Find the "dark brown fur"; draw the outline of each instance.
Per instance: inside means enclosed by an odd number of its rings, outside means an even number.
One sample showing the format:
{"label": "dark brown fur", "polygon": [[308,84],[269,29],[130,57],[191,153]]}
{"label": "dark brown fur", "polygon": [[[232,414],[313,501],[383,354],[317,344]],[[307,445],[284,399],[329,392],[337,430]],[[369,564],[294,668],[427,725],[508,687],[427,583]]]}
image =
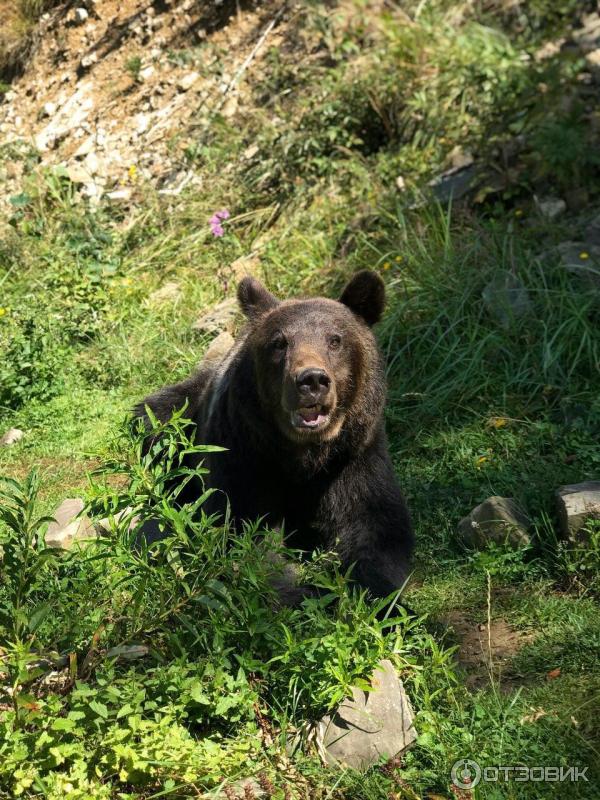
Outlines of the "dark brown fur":
{"label": "dark brown fur", "polygon": [[412,546],[411,523],[390,461],[384,428],[385,380],[381,356],[370,328],[380,317],[384,303],[383,283],[373,272],[358,272],[337,302],[322,298],[280,302],[251,277],[241,282],[238,293],[241,307],[248,319],[248,326],[223,364],[201,368],[198,373],[147,398],[136,411],[143,416],[146,403],[162,421],[188,401],[188,415],[197,425],[197,441],[224,446],[228,452],[209,455],[209,484],[223,491],[210,496],[206,512],[224,512],[228,498],[234,520],[265,518],[271,526],[284,524],[289,546],[309,552],[318,547],[337,550],[344,568],[353,566],[352,578],[376,596],[385,596],[402,586]]}

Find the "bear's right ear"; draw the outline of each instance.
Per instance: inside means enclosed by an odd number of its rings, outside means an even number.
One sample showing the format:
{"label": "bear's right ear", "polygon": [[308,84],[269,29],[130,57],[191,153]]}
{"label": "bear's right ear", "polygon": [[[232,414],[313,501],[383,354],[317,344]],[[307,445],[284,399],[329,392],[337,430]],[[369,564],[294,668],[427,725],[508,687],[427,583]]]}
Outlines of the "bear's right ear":
{"label": "bear's right ear", "polygon": [[371,270],[361,270],[354,275],[344,289],[339,301],[346,306],[365,321],[370,327],[378,322],[383,312],[385,304],[385,286],[380,276]]}
{"label": "bear's right ear", "polygon": [[259,281],[252,277],[245,277],[240,283],[238,287],[238,300],[245,316],[252,320],[256,319],[278,305],[280,301],[265,288]]}

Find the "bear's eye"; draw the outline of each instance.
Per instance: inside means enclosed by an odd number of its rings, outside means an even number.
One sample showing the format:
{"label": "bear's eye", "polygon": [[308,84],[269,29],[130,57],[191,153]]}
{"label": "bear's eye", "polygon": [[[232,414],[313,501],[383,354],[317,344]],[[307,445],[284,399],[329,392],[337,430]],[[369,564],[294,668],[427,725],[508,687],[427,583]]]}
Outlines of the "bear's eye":
{"label": "bear's eye", "polygon": [[274,337],[271,344],[274,350],[281,351],[286,349],[287,345],[287,341],[282,333],[277,333]]}
{"label": "bear's eye", "polygon": [[334,350],[338,349],[341,345],[341,336],[337,334],[329,336],[329,342],[328,342],[330,349]]}

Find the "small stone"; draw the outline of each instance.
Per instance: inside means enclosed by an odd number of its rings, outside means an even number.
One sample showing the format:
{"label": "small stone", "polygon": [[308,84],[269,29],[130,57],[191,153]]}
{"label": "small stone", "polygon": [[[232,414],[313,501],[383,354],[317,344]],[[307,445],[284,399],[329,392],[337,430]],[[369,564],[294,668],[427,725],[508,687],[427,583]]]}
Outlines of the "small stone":
{"label": "small stone", "polygon": [[86,516],[79,516],[83,510],[84,504],[82,500],[77,498],[70,498],[63,501],[53,515],[55,521],[49,524],[45,537],[45,543],[47,547],[69,550],[75,543],[97,538],[97,532],[91,520]]}
{"label": "small stone", "polygon": [[148,130],[150,123],[150,119],[148,115],[143,113],[138,113],[135,117],[136,130],[139,135],[144,133]]}
{"label": "small stone", "polygon": [[174,302],[180,299],[182,295],[181,288],[177,282],[171,281],[164,284],[163,286],[151,293],[148,299],[152,303]]}
{"label": "small stone", "polygon": [[584,17],[582,27],[574,31],[572,35],[574,40],[579,46],[584,53],[588,53],[598,48],[600,44],[600,15],[597,13],[592,13]]}
{"label": "small stone", "polygon": [[353,687],[352,697],[343,702],[333,714],[325,716],[316,726],[317,747],[325,762],[334,766],[345,766],[364,771],[384,758],[393,758],[408,748],[418,738],[413,722],[413,713],[408,697],[392,663],[386,659],[380,662],[371,679],[372,691],[367,692]]}
{"label": "small stone", "polygon": [[81,164],[72,164],[67,166],[67,173],[69,180],[74,183],[86,184],[92,181],[92,176]]}
{"label": "small stone", "polygon": [[51,117],[55,114],[57,107],[55,103],[49,101],[44,104],[42,108],[42,112],[43,116],[47,117]]}
{"label": "small stone", "polygon": [[234,346],[235,341],[232,335],[227,331],[221,331],[211,342],[204,354],[199,366],[216,366],[224,360]]}
{"label": "small stone", "polygon": [[224,330],[229,332],[233,332],[238,312],[238,305],[235,298],[227,298],[199,317],[192,326],[192,329],[201,333],[209,333],[216,334]]}
{"label": "small stone", "polygon": [[402,192],[406,190],[406,182],[403,176],[397,176],[395,180],[395,184],[397,189]]}
{"label": "small stone", "polygon": [[477,170],[474,164],[469,166],[457,168],[449,170],[433,180],[429,184],[437,200],[442,204],[447,203],[451,200],[457,200],[461,198],[474,188],[477,178]]}
{"label": "small stone", "polygon": [[141,69],[138,75],[138,79],[142,81],[147,81],[155,74],[155,70],[154,66],[150,65],[142,69]]}
{"label": "small stone", "polygon": [[243,152],[243,158],[246,160],[250,160],[259,153],[259,145],[253,144],[246,148]]}
{"label": "small stone", "polygon": [[496,496],[492,496],[472,510],[470,514],[462,519],[458,526],[458,534],[464,544],[476,548],[483,548],[491,542],[499,544],[507,543],[516,548],[526,546],[530,543],[529,529],[532,521],[521,509],[513,498],[507,498]]}
{"label": "small stone", "polygon": [[81,24],[87,20],[89,16],[88,11],[82,7],[77,7],[74,12],[74,18],[77,23]]}
{"label": "small stone", "polygon": [[474,162],[474,158],[471,152],[463,149],[460,145],[456,145],[449,154],[449,157],[452,168],[459,170],[471,166]]}
{"label": "small stone", "polygon": [[509,328],[514,321],[520,319],[532,310],[532,306],[527,289],[513,273],[501,269],[482,291],[482,298],[489,311],[504,328]]}
{"label": "small stone", "polygon": [[190,72],[180,78],[177,84],[178,88],[182,91],[185,92],[192,88],[200,76],[198,72]]}
{"label": "small stone", "polygon": [[82,68],[87,69],[98,61],[98,53],[94,52],[87,55],[82,58],[80,63]]}
{"label": "small stone", "polygon": [[10,428],[0,439],[0,446],[11,446],[19,442],[25,435],[23,431],[17,428]]}
{"label": "small stone", "polygon": [[106,654],[106,658],[112,658],[130,661],[146,657],[149,653],[149,647],[142,645],[121,645],[109,649]]}
{"label": "small stone", "polygon": [[577,275],[588,288],[596,289],[600,288],[600,246],[590,244],[586,242],[566,242],[558,245],[557,249],[561,263],[565,270],[573,274]]}
{"label": "small stone", "polygon": [[578,484],[561,486],[557,491],[557,501],[560,525],[560,530],[562,537],[573,542],[587,541],[587,537],[582,529],[589,521],[600,520],[600,481],[589,481]]}
{"label": "small stone", "polygon": [[107,199],[115,203],[125,203],[130,201],[132,197],[132,189],[128,187],[125,187],[120,189],[112,191],[106,194]]}
{"label": "small stone", "polygon": [[535,200],[538,210],[542,217],[549,221],[553,221],[565,212],[567,207],[566,203],[563,199],[554,197],[540,198],[539,200],[536,196]]}

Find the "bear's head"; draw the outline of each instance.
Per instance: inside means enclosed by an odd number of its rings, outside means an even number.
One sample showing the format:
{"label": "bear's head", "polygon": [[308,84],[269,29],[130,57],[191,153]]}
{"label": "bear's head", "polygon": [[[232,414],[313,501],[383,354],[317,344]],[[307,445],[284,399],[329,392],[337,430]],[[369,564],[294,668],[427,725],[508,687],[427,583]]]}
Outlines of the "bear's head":
{"label": "bear's head", "polygon": [[308,443],[335,439],[343,428],[373,419],[373,425],[380,415],[384,396],[383,379],[379,355],[371,327],[380,319],[385,303],[385,285],[376,273],[365,270],[355,274],[343,291],[338,301],[322,298],[279,300],[254,278],[246,277],[238,286],[238,299],[249,324],[247,342],[253,361],[258,395],[262,411],[269,416],[284,435],[293,441]]}

